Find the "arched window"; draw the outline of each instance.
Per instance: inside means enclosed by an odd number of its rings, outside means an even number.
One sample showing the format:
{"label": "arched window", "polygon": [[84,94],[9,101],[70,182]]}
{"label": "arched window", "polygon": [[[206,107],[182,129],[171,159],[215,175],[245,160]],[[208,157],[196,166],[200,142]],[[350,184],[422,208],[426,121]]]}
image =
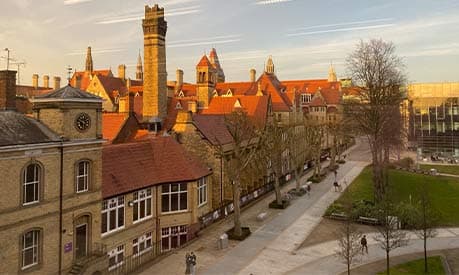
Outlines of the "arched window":
{"label": "arched window", "polygon": [[86,161],[81,161],[77,163],[76,170],[76,192],[78,193],[88,191],[89,184],[90,178],[90,162],[85,160]]}
{"label": "arched window", "polygon": [[35,163],[31,163],[23,171],[23,205],[30,204],[39,202],[39,198],[41,179],[41,166]]}
{"label": "arched window", "polygon": [[40,243],[40,230],[31,230],[22,235],[22,241],[21,254],[22,258],[21,267],[23,270],[38,264],[39,263]]}

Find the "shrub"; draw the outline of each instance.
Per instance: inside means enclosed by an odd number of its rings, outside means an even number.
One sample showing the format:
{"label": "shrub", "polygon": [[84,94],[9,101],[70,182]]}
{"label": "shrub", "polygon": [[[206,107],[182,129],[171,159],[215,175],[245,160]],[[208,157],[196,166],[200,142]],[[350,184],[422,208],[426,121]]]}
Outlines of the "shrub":
{"label": "shrub", "polygon": [[402,228],[407,229],[412,229],[416,228],[416,226],[417,220],[416,222],[417,211],[418,211],[414,205],[409,203],[401,202],[397,207],[397,213],[396,213],[402,225]]}
{"label": "shrub", "polygon": [[414,161],[413,159],[409,157],[406,157],[404,158],[399,161],[398,160],[398,165],[404,168],[410,168],[414,166]]}
{"label": "shrub", "polygon": [[334,202],[328,207],[325,213],[325,216],[331,216],[332,213],[339,213],[343,212],[343,206],[340,204],[336,202]]}
{"label": "shrub", "polygon": [[375,206],[372,202],[364,200],[353,202],[353,206],[350,214],[351,218],[351,219],[356,220],[361,216],[368,217],[374,217],[376,216],[376,212],[377,210]]}

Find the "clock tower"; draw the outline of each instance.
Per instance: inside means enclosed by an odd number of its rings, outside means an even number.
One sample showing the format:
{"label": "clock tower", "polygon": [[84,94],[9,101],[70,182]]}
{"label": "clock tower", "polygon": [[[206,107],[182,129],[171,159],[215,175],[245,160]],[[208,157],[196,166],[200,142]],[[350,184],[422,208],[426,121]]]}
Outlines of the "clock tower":
{"label": "clock tower", "polygon": [[38,96],[33,99],[34,107],[34,114],[35,118],[42,122],[55,132],[66,140],[85,140],[102,139],[102,98],[68,85],[64,87],[50,92],[44,95]]}

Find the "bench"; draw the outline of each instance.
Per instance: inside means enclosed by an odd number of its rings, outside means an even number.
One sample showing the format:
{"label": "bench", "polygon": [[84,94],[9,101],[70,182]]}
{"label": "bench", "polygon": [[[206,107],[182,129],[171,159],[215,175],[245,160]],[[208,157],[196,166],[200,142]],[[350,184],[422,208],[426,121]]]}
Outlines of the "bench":
{"label": "bench", "polygon": [[346,215],[343,213],[339,213],[333,212],[330,217],[333,219],[341,220],[345,220],[347,219],[347,215]]}
{"label": "bench", "polygon": [[360,223],[367,224],[375,225],[379,224],[379,223],[378,219],[374,218],[367,217],[361,216],[359,216],[358,220]]}

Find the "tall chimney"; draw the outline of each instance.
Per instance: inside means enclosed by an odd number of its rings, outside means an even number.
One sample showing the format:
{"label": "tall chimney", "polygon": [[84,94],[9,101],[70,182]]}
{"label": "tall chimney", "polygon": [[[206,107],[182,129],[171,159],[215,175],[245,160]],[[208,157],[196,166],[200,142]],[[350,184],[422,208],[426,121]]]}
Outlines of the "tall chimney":
{"label": "tall chimney", "polygon": [[48,75],[44,75],[43,78],[43,85],[45,88],[49,88],[49,77]]}
{"label": "tall chimney", "polygon": [[75,88],[80,89],[81,89],[81,75],[76,75],[76,83]]}
{"label": "tall chimney", "polygon": [[16,109],[16,71],[6,70],[2,70],[4,71],[0,71],[0,110],[12,110]]}
{"label": "tall chimney", "polygon": [[37,74],[33,74],[32,79],[32,85],[36,90],[38,87],[38,83],[39,75]]}
{"label": "tall chimney", "polygon": [[179,91],[181,88],[183,84],[183,74],[184,74],[183,70],[179,69],[177,69],[176,72],[176,91]]}
{"label": "tall chimney", "polygon": [[56,76],[52,79],[54,79],[54,89],[56,90],[60,88],[60,84],[61,78],[57,76]]}
{"label": "tall chimney", "polygon": [[126,66],[123,64],[122,64],[118,66],[118,77],[122,79],[123,80],[127,79],[126,78]]}
{"label": "tall chimney", "polygon": [[256,70],[252,68],[251,70],[250,68],[250,80],[251,82],[255,82],[256,80]]}

